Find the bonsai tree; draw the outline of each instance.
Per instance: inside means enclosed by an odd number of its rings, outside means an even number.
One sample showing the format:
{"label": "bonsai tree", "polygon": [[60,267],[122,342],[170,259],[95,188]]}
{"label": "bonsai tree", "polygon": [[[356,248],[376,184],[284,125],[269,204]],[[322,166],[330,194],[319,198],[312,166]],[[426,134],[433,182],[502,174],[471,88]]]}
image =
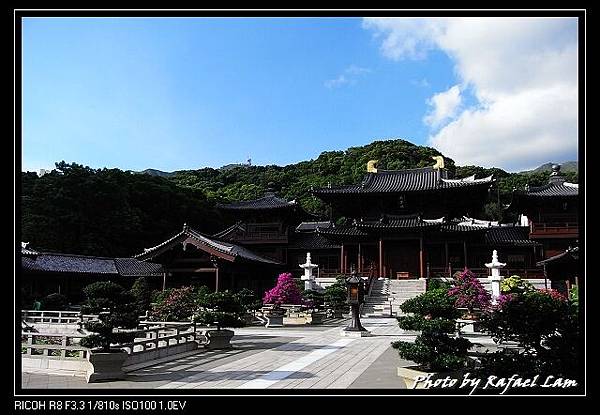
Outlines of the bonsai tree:
{"label": "bonsai tree", "polygon": [[345,282],[343,278],[338,278],[335,283],[325,288],[324,295],[324,299],[325,307],[330,310],[335,314],[348,307],[346,303],[347,297],[347,290]]}
{"label": "bonsai tree", "polygon": [[163,296],[161,296],[157,299],[162,301],[155,305],[154,309],[151,314],[151,318],[161,321],[189,321],[197,309],[197,301],[193,287],[188,286],[170,290]]}
{"label": "bonsai tree", "polygon": [[282,304],[302,304],[302,294],[300,288],[294,280],[291,273],[283,273],[278,276],[277,282],[275,287],[265,293],[263,300],[263,304],[273,304],[278,307]]}
{"label": "bonsai tree", "polygon": [[497,343],[516,340],[523,349],[519,352],[500,351],[489,355],[482,359],[482,371],[490,373],[502,366],[504,371],[526,375],[545,373],[555,376],[576,377],[579,358],[579,328],[576,305],[561,294],[555,290],[535,290],[512,294],[505,294],[500,297],[497,305],[482,315],[480,321],[483,329],[490,334]]}
{"label": "bonsai tree", "polygon": [[413,361],[425,370],[439,372],[463,368],[466,364],[468,349],[472,346],[468,339],[451,337],[447,334],[455,332],[455,319],[460,316],[460,311],[455,308],[453,297],[449,296],[447,290],[441,288],[428,291],[416,297],[406,301],[400,306],[401,310],[409,315],[398,318],[400,328],[407,330],[421,331],[413,343],[401,341],[393,342],[392,346],[397,349],[401,358]]}
{"label": "bonsai tree", "polygon": [[218,331],[227,327],[232,328],[241,327],[245,326],[242,316],[246,312],[235,295],[228,291],[216,292],[205,295],[200,305],[202,309],[194,317],[194,321],[207,326],[215,326]]}
{"label": "bonsai tree", "polygon": [[140,276],[133,284],[130,290],[130,294],[134,297],[137,309],[138,314],[141,315],[145,314],[150,308],[152,300],[152,294],[146,278]]}
{"label": "bonsai tree", "polygon": [[489,306],[491,299],[489,292],[484,288],[476,276],[469,270],[465,268],[464,271],[455,276],[453,287],[448,290],[448,295],[454,298],[456,307],[467,308],[468,312],[468,317],[472,317],[474,309],[483,309]]}
{"label": "bonsai tree", "polygon": [[68,304],[68,300],[66,296],[62,294],[58,293],[52,293],[43,298],[41,302],[41,306],[43,310],[63,310],[67,308]]}
{"label": "bonsai tree", "polygon": [[262,305],[261,300],[257,296],[254,291],[245,288],[234,294],[236,300],[241,306],[245,313],[254,314],[256,310],[260,309]]}
{"label": "bonsai tree", "polygon": [[83,347],[97,348],[102,352],[111,352],[111,344],[131,342],[135,337],[135,332],[127,331],[116,331],[114,330],[133,329],[137,328],[138,319],[135,301],[131,294],[118,284],[111,282],[96,282],[85,287],[83,291],[86,297],[86,302],[82,308],[84,313],[99,313],[98,321],[88,321],[84,327],[89,331],[93,333],[82,339],[80,343]]}
{"label": "bonsai tree", "polygon": [[318,309],[322,307],[324,302],[324,293],[314,290],[305,290],[302,294],[303,301],[305,306],[311,309]]}

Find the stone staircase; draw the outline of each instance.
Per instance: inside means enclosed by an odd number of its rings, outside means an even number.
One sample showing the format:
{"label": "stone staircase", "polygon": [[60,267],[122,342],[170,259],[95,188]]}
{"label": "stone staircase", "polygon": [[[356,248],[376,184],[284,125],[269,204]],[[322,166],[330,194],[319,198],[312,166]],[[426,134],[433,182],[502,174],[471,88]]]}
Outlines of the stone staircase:
{"label": "stone staircase", "polygon": [[385,278],[374,280],[371,295],[366,298],[361,314],[366,317],[389,317],[390,315],[397,316],[402,315],[399,306],[406,300],[417,296],[425,291],[426,284],[426,280],[392,280]]}

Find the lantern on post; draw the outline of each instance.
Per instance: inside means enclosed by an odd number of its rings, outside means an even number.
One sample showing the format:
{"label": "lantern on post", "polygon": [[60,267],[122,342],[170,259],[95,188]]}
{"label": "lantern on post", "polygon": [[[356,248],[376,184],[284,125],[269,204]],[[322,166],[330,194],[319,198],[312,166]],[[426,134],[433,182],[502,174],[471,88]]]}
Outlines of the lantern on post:
{"label": "lantern on post", "polygon": [[365,329],[361,324],[360,319],[360,306],[364,301],[364,285],[362,279],[357,275],[356,271],[353,270],[349,278],[346,279],[347,291],[347,303],[351,306],[352,318],[350,325],[342,331],[343,336],[360,337],[370,336],[370,332]]}

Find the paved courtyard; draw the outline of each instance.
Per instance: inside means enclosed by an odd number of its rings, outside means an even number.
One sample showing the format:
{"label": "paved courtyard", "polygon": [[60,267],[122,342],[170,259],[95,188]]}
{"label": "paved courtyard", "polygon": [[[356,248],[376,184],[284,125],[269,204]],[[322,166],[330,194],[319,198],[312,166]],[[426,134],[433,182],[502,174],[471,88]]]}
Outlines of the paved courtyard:
{"label": "paved courtyard", "polygon": [[235,330],[236,334],[232,342],[234,348],[224,351],[194,351],[169,361],[160,361],[150,366],[128,371],[126,380],[87,384],[81,374],[68,376],[29,369],[22,377],[22,388],[49,389],[73,388],[132,389],[211,389],[218,388],[241,389],[273,389],[296,388],[300,389],[389,388],[405,388],[404,383],[396,375],[396,367],[407,363],[399,358],[397,351],[391,348],[390,342],[401,339],[414,339],[413,335],[403,334],[398,326],[395,318],[368,318],[362,320],[365,327],[372,333],[371,337],[359,338],[342,337],[340,333],[349,320],[340,320],[327,323],[322,326],[273,328],[249,327]]}

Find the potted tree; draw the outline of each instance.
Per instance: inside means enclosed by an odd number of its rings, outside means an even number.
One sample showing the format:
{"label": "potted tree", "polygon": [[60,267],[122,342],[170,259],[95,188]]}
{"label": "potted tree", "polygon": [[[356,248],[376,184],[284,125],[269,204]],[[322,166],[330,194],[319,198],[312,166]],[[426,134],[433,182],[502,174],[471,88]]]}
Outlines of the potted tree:
{"label": "potted tree", "polygon": [[448,295],[452,297],[455,301],[454,305],[458,308],[466,309],[466,311],[457,322],[460,326],[464,327],[466,331],[472,332],[479,331],[478,318],[478,314],[489,306],[491,301],[491,295],[483,286],[477,277],[469,270],[465,268],[463,272],[456,273],[454,278],[453,285],[448,291]]}
{"label": "potted tree", "polygon": [[324,294],[318,291],[314,290],[305,290],[303,293],[303,297],[304,305],[306,309],[305,314],[306,312],[305,320],[306,324],[317,325],[323,323],[323,319],[324,315],[321,309],[323,307],[324,299]]}
{"label": "potted tree", "polygon": [[347,292],[346,285],[343,279],[338,278],[335,283],[325,288],[324,295],[324,305],[329,315],[334,318],[342,318],[343,311],[348,308],[346,301],[347,299]]}
{"label": "potted tree", "polygon": [[255,292],[247,288],[243,288],[243,289],[234,294],[241,307],[244,312],[242,317],[246,325],[250,325],[254,320],[255,314],[257,310],[261,308],[262,304],[261,300],[256,296]]}
{"label": "potted tree", "polygon": [[83,291],[87,298],[86,303],[82,308],[83,313],[99,314],[98,320],[93,320],[84,324],[85,329],[93,333],[81,339],[80,345],[91,349],[88,355],[90,366],[87,373],[87,381],[92,382],[124,378],[124,373],[122,369],[123,364],[128,356],[127,352],[114,345],[130,342],[135,338],[136,331],[130,329],[136,329],[138,325],[138,319],[135,301],[131,295],[121,286],[112,282],[96,282],[85,287]]}
{"label": "potted tree", "polygon": [[217,330],[207,330],[205,334],[207,341],[205,347],[209,349],[223,349],[232,347],[230,342],[235,331],[223,329],[227,327],[232,328],[242,327],[245,325],[242,316],[245,311],[235,296],[228,291],[223,291],[204,295],[201,301],[201,310],[194,317],[194,321],[210,327],[215,326]]}
{"label": "potted tree", "polygon": [[428,291],[412,299],[405,301],[400,307],[403,312],[410,314],[398,318],[400,328],[406,330],[419,331],[414,343],[402,341],[393,342],[392,346],[397,349],[401,358],[415,362],[416,366],[398,367],[398,376],[402,378],[408,388],[415,388],[417,377],[432,374],[432,378],[444,377],[450,373],[463,369],[467,363],[467,353],[472,344],[468,339],[450,337],[449,333],[455,332],[455,319],[460,315],[460,311],[455,308],[453,298],[449,296],[446,289],[441,288]]}
{"label": "potted tree", "polygon": [[301,291],[298,285],[294,280],[291,273],[283,273],[278,276],[276,286],[266,292],[263,298],[263,302],[266,306],[271,306],[265,313],[268,322],[265,327],[283,327],[283,319],[285,312],[281,307],[282,304],[302,304],[302,298]]}
{"label": "potted tree", "polygon": [[176,322],[184,321],[189,322],[197,309],[197,304],[198,300],[197,293],[194,292],[194,288],[190,286],[186,286],[169,290],[156,295],[153,311],[149,314],[153,321],[178,321]]}

